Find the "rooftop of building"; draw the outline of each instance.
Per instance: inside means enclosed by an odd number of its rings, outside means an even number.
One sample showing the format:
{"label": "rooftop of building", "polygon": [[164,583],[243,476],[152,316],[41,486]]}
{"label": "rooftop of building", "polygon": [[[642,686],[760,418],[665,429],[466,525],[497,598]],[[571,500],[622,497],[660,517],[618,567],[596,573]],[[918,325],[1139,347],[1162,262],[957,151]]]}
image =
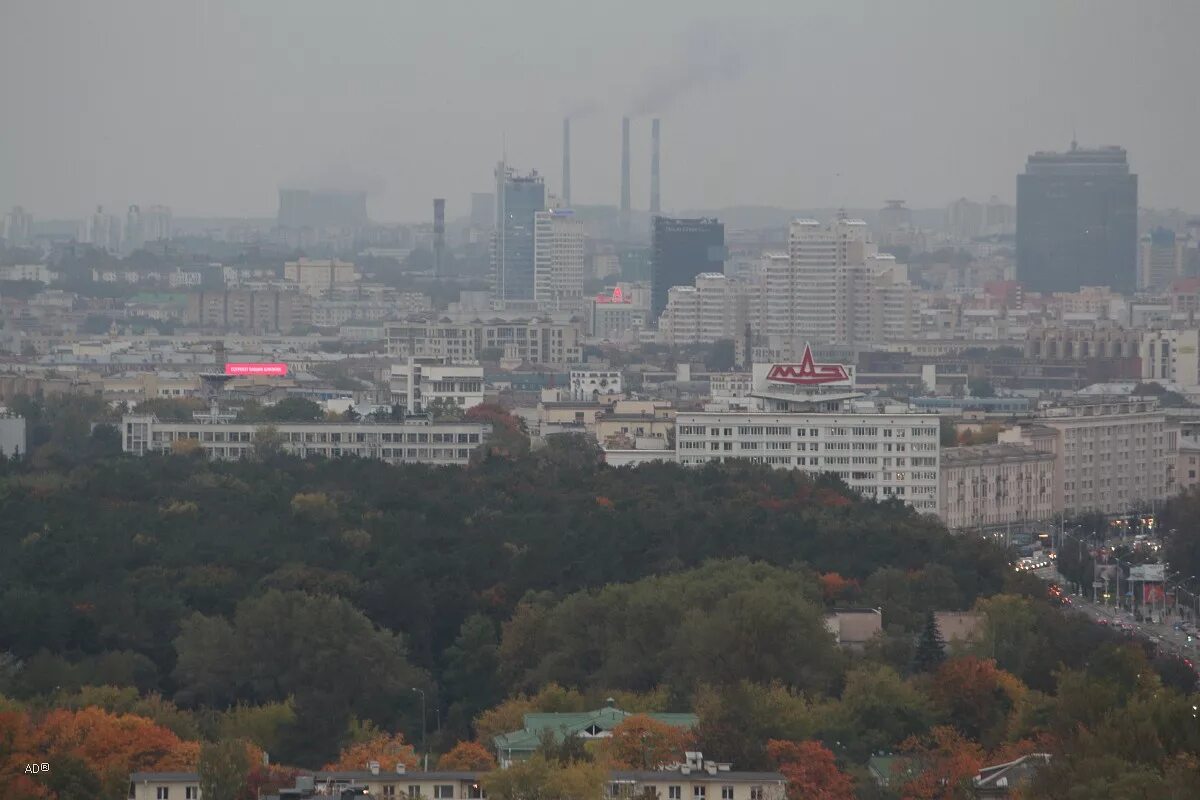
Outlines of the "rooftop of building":
{"label": "rooftop of building", "polygon": [[975,445],[943,448],[941,452],[942,466],[947,467],[974,462],[996,462],[1038,460],[1053,461],[1055,457],[1051,452],[1038,450],[1030,446],[1016,443],[994,443],[996,444]]}

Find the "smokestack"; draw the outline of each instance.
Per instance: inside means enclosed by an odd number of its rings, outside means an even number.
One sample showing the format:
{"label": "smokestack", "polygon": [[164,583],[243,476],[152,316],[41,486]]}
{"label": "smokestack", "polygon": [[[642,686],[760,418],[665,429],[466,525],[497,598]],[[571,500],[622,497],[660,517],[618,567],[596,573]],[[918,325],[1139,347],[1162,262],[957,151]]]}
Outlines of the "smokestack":
{"label": "smokestack", "polygon": [[433,230],[434,236],[433,242],[434,268],[434,276],[440,276],[442,272],[445,246],[445,199],[436,198],[433,200],[434,222]]}
{"label": "smokestack", "polygon": [[621,168],[621,188],[620,211],[627,215],[631,207],[630,182],[630,120],[627,116],[622,119],[622,145]]}
{"label": "smokestack", "polygon": [[571,208],[570,141],[570,118],[568,117],[563,119],[562,171],[562,200],[565,207]]}
{"label": "smokestack", "polygon": [[653,118],[652,124],[651,163],[650,190],[650,212],[653,215],[661,212],[660,202],[660,122],[659,118]]}

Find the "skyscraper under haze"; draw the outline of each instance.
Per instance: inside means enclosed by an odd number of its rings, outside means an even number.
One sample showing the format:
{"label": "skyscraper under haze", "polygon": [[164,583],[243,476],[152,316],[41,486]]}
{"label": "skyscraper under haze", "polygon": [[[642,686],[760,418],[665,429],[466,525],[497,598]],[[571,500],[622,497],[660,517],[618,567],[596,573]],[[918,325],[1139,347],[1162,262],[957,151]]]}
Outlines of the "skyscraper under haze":
{"label": "skyscraper under haze", "polygon": [[1130,172],[1125,149],[1114,146],[1086,149],[1073,142],[1068,152],[1038,152],[1028,157],[1025,173],[1017,176],[1017,278],[1035,292],[1074,291],[1083,286],[1108,286],[1120,292],[1131,292],[1136,288],[1138,251],[1137,216],[1137,176]]}
{"label": "skyscraper under haze", "polygon": [[656,320],[667,304],[669,288],[676,286],[692,286],[696,276],[705,273],[723,273],[725,257],[724,224],[713,218],[683,219],[655,216],[653,221],[651,257],[651,317]]}
{"label": "skyscraper under haze", "polygon": [[525,176],[518,175],[514,169],[500,161],[495,172],[497,184],[496,196],[497,224],[493,237],[492,258],[493,286],[494,298],[500,308],[533,307],[535,299],[535,214],[546,209],[545,180],[534,171]]}

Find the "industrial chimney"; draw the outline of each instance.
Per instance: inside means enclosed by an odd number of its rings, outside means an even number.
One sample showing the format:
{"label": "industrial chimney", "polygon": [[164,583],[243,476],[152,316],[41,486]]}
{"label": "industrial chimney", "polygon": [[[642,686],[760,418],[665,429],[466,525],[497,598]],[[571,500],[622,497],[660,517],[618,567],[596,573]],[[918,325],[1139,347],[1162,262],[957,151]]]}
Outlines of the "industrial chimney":
{"label": "industrial chimney", "polygon": [[565,207],[571,208],[570,141],[570,118],[568,117],[563,119],[562,169],[562,202]]}
{"label": "industrial chimney", "polygon": [[661,213],[660,200],[660,122],[659,118],[653,118],[652,124],[651,163],[650,190],[650,214],[655,215]]}
{"label": "industrial chimney", "polygon": [[434,219],[433,234],[434,276],[442,275],[445,246],[445,199],[435,198],[433,202]]}
{"label": "industrial chimney", "polygon": [[630,120],[627,116],[622,119],[622,145],[621,168],[621,188],[620,211],[627,216],[631,208],[630,179]]}

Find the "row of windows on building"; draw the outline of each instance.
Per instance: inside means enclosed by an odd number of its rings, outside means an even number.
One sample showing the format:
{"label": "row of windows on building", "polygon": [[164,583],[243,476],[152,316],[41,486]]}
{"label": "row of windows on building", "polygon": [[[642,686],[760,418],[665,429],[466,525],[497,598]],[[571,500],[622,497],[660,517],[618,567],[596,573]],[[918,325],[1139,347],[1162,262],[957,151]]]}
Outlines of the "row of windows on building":
{"label": "row of windows on building", "polygon": [[[789,426],[757,426],[711,427],[703,425],[679,425],[679,434],[684,435],[735,436],[776,436],[817,437],[822,435],[822,430],[818,428],[793,428]],[[912,437],[935,437],[939,434],[937,427],[924,427],[902,428],[884,428],[881,435],[885,438],[905,438],[909,429]],[[881,432],[877,427],[831,427],[824,430],[825,436],[863,436],[878,437]]]}
{"label": "row of windows on building", "polygon": [[[280,441],[298,443],[339,443],[356,444],[381,442],[410,443],[442,443],[477,444],[481,441],[479,433],[369,433],[284,432],[277,435]],[[168,442],[189,439],[206,443],[245,442],[254,442],[254,431],[178,431],[153,431],[150,438],[154,442]]]}

